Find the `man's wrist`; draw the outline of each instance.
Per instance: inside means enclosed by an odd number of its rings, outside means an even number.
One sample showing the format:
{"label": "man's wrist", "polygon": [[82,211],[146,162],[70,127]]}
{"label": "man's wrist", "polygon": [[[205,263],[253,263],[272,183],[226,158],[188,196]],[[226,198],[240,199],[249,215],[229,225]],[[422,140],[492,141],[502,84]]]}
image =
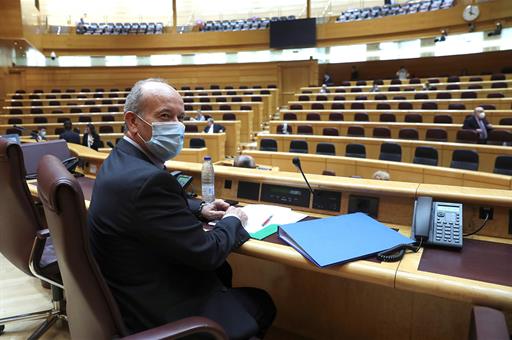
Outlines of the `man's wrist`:
{"label": "man's wrist", "polygon": [[204,201],[202,201],[199,206],[196,212],[196,216],[198,217],[202,217],[202,210],[207,203]]}

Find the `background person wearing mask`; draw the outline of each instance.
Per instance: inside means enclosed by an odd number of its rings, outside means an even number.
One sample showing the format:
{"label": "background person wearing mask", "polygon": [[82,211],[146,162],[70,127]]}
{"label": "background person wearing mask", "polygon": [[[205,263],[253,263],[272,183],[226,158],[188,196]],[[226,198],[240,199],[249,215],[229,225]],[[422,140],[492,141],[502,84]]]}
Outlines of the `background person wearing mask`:
{"label": "background person wearing mask", "polygon": [[[140,331],[190,316],[204,316],[220,324],[231,339],[246,339],[256,336],[261,338],[272,323],[275,316],[275,307],[271,298],[264,290],[253,288],[231,288],[230,267],[225,260],[232,250],[242,245],[250,237],[243,227],[248,218],[243,211],[218,199],[209,204],[188,200],[178,181],[164,168],[164,163],[178,155],[183,147],[185,128],[178,118],[184,110],[183,100],[176,90],[160,79],[146,79],[135,84],[126,99],[124,111],[127,129],[124,136],[103,163],[97,175],[88,214],[91,250],[117,302],[126,325],[132,333]],[[203,221],[219,220],[211,231],[204,232]]]}
{"label": "background person wearing mask", "polygon": [[403,66],[401,66],[399,70],[396,72],[396,76],[401,80],[405,80],[408,79],[409,75],[410,75],[406,68]]}
{"label": "background person wearing mask", "polygon": [[72,123],[69,119],[63,122],[64,131],[59,135],[59,139],[63,139],[67,142],[69,143],[80,144],[80,134],[72,130]]}
{"label": "background person wearing mask", "polygon": [[214,120],[213,118],[209,118],[207,121],[207,127],[206,125],[203,131],[206,133],[220,133],[225,131],[225,127],[219,124],[215,124]]}
{"label": "background person wearing mask", "polygon": [[463,129],[469,129],[474,130],[479,133],[479,143],[486,143],[489,133],[492,129],[492,125],[486,120],[485,115],[485,110],[481,107],[476,107],[473,112],[473,115],[467,116],[463,123]]}
{"label": "background person wearing mask", "polygon": [[100,137],[96,132],[95,126],[92,124],[87,124],[82,140],[82,145],[86,146],[93,149],[97,151],[102,145]]}

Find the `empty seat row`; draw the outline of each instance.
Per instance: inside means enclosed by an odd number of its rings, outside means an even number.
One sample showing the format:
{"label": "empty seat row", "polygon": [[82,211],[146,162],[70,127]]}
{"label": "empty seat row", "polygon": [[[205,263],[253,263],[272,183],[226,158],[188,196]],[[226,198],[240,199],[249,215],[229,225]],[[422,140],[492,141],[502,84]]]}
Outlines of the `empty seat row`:
{"label": "empty seat row", "polygon": [[[420,109],[423,110],[437,110],[439,105],[435,102],[422,102]],[[398,110],[410,110],[414,109],[413,103],[409,102],[402,102],[398,103]],[[366,109],[364,101],[360,102],[351,102],[349,109],[357,110]],[[447,106],[449,110],[466,110],[466,105],[459,103],[451,103]],[[316,110],[329,109],[324,103],[314,102],[310,104],[312,110]],[[337,110],[346,109],[344,102],[335,102],[330,105],[330,109]],[[376,105],[376,109],[381,110],[387,110],[391,109],[391,105],[388,103],[379,103]],[[478,106],[480,106],[486,110],[496,110],[496,106],[491,104],[482,104]],[[291,110],[303,110],[303,105],[299,104],[292,104],[289,106]],[[393,100],[403,100],[407,98],[396,99],[396,96]]]}
{"label": "empty seat row", "polygon": [[[479,157],[477,152],[473,150],[453,150],[452,159],[450,166],[452,168],[477,171],[479,164]],[[434,166],[438,166],[438,151],[434,148],[426,146],[417,146],[414,154],[413,163],[418,164]],[[400,144],[387,142],[381,144],[379,158],[379,160],[401,162],[402,158],[402,150]],[[512,156],[497,156],[495,163],[494,173],[506,175],[512,175]],[[345,157],[366,158],[366,148],[364,144],[346,144]],[[303,140],[291,140],[289,147],[289,152],[296,153],[308,153],[308,143]],[[336,156],[336,152],[335,145],[330,143],[318,143],[316,147],[316,154]],[[260,139],[260,150],[263,151],[277,152],[277,142],[272,139]]]}
{"label": "empty seat row", "polygon": [[[298,101],[308,101],[312,100],[317,101],[325,101],[329,100],[340,101],[345,101],[346,97],[342,95],[328,96],[324,94],[319,94],[315,96],[308,96],[306,90],[298,97]],[[448,92],[435,92],[435,98],[430,98],[428,94],[424,92],[414,93],[414,99],[417,100],[440,99],[452,99],[452,93]],[[455,97],[454,99],[475,99],[478,97],[476,91],[465,91],[460,94],[460,98]],[[488,93],[486,98],[505,98],[504,94],[497,92],[495,93]],[[384,94],[375,94],[373,99],[369,100],[388,100],[388,96]],[[354,99],[363,101],[368,100],[368,96],[364,95],[356,95]],[[407,100],[407,98],[403,96],[394,96],[392,100]],[[361,88],[352,88],[350,92],[355,93],[363,92]],[[505,83],[496,83],[492,85],[504,84],[502,88],[506,88],[509,86]],[[337,93],[342,93],[342,89],[338,89]]]}
{"label": "empty seat row", "polygon": [[338,22],[347,22],[365,20],[383,17],[417,13],[420,12],[424,12],[450,8],[454,5],[454,0],[423,0],[425,1],[380,6],[376,6],[371,8],[349,9],[341,13],[340,16],[335,20]]}
{"label": "empty seat row", "polygon": [[[229,97],[220,96],[220,97],[215,98],[215,102],[241,102],[245,100],[243,98],[239,96]],[[252,96],[249,101],[258,102],[263,101],[262,97],[258,96]],[[209,102],[214,98],[207,97],[199,97],[199,102]],[[195,102],[193,98],[188,97],[184,97],[183,99],[184,103],[191,103]]]}
{"label": "empty seat row", "polygon": [[[505,130],[493,130],[489,132],[487,143],[495,145],[512,145],[512,132]],[[474,130],[468,130],[462,129],[457,131],[456,142],[461,143],[479,143],[479,134]],[[425,140],[429,141],[448,142],[448,137],[447,131],[443,129],[432,128],[426,130],[425,136]],[[411,128],[401,128],[398,135],[398,139],[419,140],[419,134],[417,129]],[[374,127],[372,137],[377,138],[391,138],[391,130],[387,127]],[[361,126],[349,126],[347,129],[347,136],[356,137],[365,137],[365,129]],[[299,134],[314,135],[312,125],[298,125],[296,133]],[[340,136],[339,129],[332,127],[325,127],[322,131],[322,135],[327,136]],[[276,130],[278,134],[292,134],[292,127],[287,124],[279,124]]]}
{"label": "empty seat row", "polygon": [[253,18],[245,19],[225,20],[207,21],[199,25],[199,31],[203,32],[218,31],[241,31],[252,30],[265,29],[269,28],[270,22],[279,21],[290,20],[294,20],[297,18],[293,15],[286,16],[267,18]]}
{"label": "empty seat row", "polygon": [[[408,80],[395,79],[391,79],[390,82],[391,85],[411,84],[422,84],[422,79],[414,77]],[[384,80],[380,79],[373,80],[356,80],[356,86],[377,85],[384,85]],[[506,80],[506,75],[502,73],[495,73],[490,76],[490,81],[499,81]],[[460,76],[447,76],[446,83],[457,83],[461,82]],[[483,82],[483,77],[473,76],[475,77],[469,77],[468,82]],[[431,84],[437,84],[441,83],[441,80],[437,78],[430,78],[425,81]],[[347,87],[352,86],[352,81],[342,81],[340,85]],[[336,88],[334,92],[346,92],[342,89]],[[433,90],[433,88],[430,89]]]}
{"label": "empty seat row", "polygon": [[[435,114],[433,120],[434,123],[445,124],[453,124],[453,119],[451,115],[443,114]],[[413,123],[423,123],[423,117],[421,114],[413,113],[409,113],[404,115],[404,122]],[[384,122],[398,122],[395,113],[383,113],[379,115],[379,121]],[[344,115],[340,112],[333,112],[328,114],[328,120],[333,121],[344,121]],[[360,112],[355,112],[353,121],[370,121],[368,113]],[[321,113],[306,113],[306,120],[311,121],[321,121]],[[290,112],[283,113],[282,119],[288,121],[294,121],[298,120],[296,113]],[[501,118],[499,125],[512,125],[512,118]]]}
{"label": "empty seat row", "polygon": [[140,34],[146,34],[150,35],[155,34],[163,34],[164,24],[162,23],[152,23],[154,22],[146,23],[81,23],[77,24],[76,29],[76,34],[91,35],[117,35]]}
{"label": "empty seat row", "polygon": [[[107,112],[119,112],[123,111],[122,107],[114,106],[110,106],[108,107],[107,108]],[[11,109],[9,110],[9,114],[14,115],[22,115],[23,113],[22,109],[18,109],[14,108],[16,109]],[[29,114],[42,114],[44,113],[42,109],[37,107],[35,108],[31,108],[29,112],[31,113]],[[82,108],[76,107],[72,107],[69,109],[69,113],[83,113],[83,112]],[[103,112],[100,107],[92,107],[89,109],[89,113],[96,113]],[[52,110],[51,114],[62,114],[65,112],[62,110]]]}
{"label": "empty seat row", "polygon": [[[234,86],[228,85],[224,87],[224,89],[229,90],[233,90],[238,89],[242,90],[249,89],[262,89],[262,85],[251,85],[253,86],[242,85],[236,88]],[[220,85],[215,84],[211,84],[209,88],[212,90],[221,89]],[[183,91],[188,91],[192,90],[191,86],[182,86],[181,89]],[[266,87],[267,89],[276,88],[278,87],[274,84],[268,84]],[[205,86],[196,86],[194,89],[197,90],[205,90]]]}

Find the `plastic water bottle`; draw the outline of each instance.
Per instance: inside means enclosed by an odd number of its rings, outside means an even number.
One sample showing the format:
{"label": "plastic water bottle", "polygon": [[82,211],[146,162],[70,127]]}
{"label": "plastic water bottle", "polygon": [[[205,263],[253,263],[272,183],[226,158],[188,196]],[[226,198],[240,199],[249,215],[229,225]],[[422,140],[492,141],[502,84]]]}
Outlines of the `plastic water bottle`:
{"label": "plastic water bottle", "polygon": [[202,195],[203,200],[207,203],[213,202],[215,199],[215,189],[214,168],[210,156],[205,156],[204,161],[202,167],[201,175]]}

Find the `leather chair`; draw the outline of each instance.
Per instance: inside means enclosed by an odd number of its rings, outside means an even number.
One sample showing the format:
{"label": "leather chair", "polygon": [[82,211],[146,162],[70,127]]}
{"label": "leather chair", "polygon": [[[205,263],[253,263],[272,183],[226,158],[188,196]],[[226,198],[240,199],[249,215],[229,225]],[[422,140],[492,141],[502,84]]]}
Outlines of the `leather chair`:
{"label": "leather chair", "polygon": [[426,146],[418,146],[415,150],[415,154],[413,159],[413,163],[426,165],[437,166],[438,164],[438,151],[434,148]]}
{"label": "leather chair", "polygon": [[111,293],[89,248],[89,240],[86,219],[86,210],[82,191],[76,179],[71,175],[57,158],[50,155],[45,155],[40,162],[38,170],[38,192],[43,204],[49,226],[54,242],[64,283],[66,287],[68,322],[72,339],[110,339],[118,337],[127,337],[124,339],[170,339],[198,333],[208,333],[216,339],[227,339],[227,335],[219,325],[208,319],[200,317],[193,317],[187,318],[129,336],[127,328],[123,321],[118,307]]}
{"label": "leather chair", "polygon": [[293,140],[290,142],[289,151],[291,153],[308,153],[308,144],[306,141],[302,140]]}
{"label": "leather chair", "polygon": [[0,177],[2,181],[0,185],[0,194],[2,198],[2,204],[0,204],[0,251],[5,258],[20,270],[30,276],[34,276],[50,284],[53,297],[53,305],[52,309],[19,315],[0,318],[0,333],[2,333],[5,323],[26,320],[46,319],[29,338],[34,339],[39,337],[54,324],[56,320],[64,316],[60,306],[63,299],[62,288],[62,281],[48,230],[43,228],[44,221],[37,210],[25,180],[26,173],[22,151],[20,145],[10,142],[0,137]]}
{"label": "leather chair", "polygon": [[402,152],[401,147],[399,144],[395,143],[383,143],[381,145],[379,159],[380,160],[390,161],[401,162]]}
{"label": "leather chair", "polygon": [[202,138],[191,138],[189,144],[190,142],[189,147],[192,148],[202,148],[206,147],[206,144],[204,139]]}
{"label": "leather chair", "polygon": [[277,143],[275,140],[271,139],[267,139],[263,138],[265,139],[261,139],[260,144],[260,151],[266,151],[277,152],[278,148]]}
{"label": "leather chair", "polygon": [[451,168],[469,170],[477,171],[479,164],[479,156],[477,152],[473,150],[454,150],[452,156],[452,160],[450,166]]}

